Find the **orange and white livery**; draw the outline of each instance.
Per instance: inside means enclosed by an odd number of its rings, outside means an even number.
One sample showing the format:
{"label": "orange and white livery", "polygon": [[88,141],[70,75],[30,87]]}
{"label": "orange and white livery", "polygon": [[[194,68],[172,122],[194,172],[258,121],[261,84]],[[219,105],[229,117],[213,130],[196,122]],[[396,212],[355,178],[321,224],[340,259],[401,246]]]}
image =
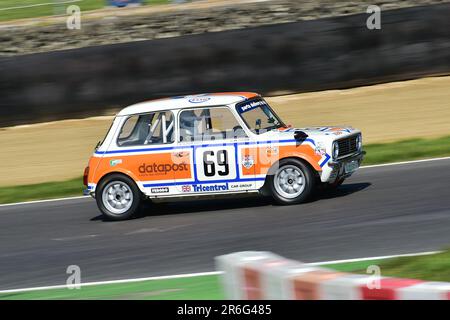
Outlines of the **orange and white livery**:
{"label": "orange and white livery", "polygon": [[87,187],[85,193],[95,197],[100,210],[111,219],[120,220],[128,218],[137,212],[143,199],[169,199],[177,197],[201,196],[256,192],[272,196],[279,204],[294,204],[304,202],[319,184],[338,185],[358,168],[363,157],[361,131],[352,128],[334,127],[319,127],[296,129],[286,126],[260,95],[246,92],[234,92],[176,97],[140,103],[127,107],[117,114],[104,140],[98,145],[85,170],[84,182]]}

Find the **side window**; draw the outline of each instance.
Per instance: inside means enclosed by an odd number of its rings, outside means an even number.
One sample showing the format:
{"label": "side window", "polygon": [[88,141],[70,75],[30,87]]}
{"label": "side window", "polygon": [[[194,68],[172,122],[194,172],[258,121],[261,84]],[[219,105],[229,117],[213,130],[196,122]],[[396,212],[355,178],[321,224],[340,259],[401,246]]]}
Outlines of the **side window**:
{"label": "side window", "polygon": [[127,146],[162,144],[172,143],[174,140],[173,136],[174,130],[174,117],[172,112],[156,112],[152,113],[129,116],[122,127],[117,140],[117,144],[122,147]]}
{"label": "side window", "polygon": [[245,131],[244,131],[231,111],[225,107],[214,107],[195,110],[185,110],[180,113],[180,142],[201,141],[219,140],[226,139],[230,139],[242,137],[246,137]]}
{"label": "side window", "polygon": [[139,116],[131,116],[126,120],[121,129],[119,136],[119,140],[123,141],[127,139],[129,139],[133,132],[133,130],[136,126],[139,118]]}

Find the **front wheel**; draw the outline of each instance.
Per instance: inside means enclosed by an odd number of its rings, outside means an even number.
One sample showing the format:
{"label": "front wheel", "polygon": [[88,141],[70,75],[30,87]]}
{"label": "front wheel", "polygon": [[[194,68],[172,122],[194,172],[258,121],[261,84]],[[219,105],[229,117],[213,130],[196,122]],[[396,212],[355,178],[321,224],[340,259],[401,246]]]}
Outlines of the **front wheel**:
{"label": "front wheel", "polygon": [[119,174],[113,174],[100,182],[96,189],[96,202],[101,212],[110,220],[125,220],[131,218],[139,209],[141,202],[141,194],[134,181],[126,176]]}
{"label": "front wheel", "polygon": [[309,166],[297,159],[282,159],[279,163],[278,169],[274,173],[274,174],[268,177],[268,180],[272,196],[277,203],[285,205],[290,204],[297,204],[306,201],[311,195],[314,189],[315,183],[315,178],[313,173]]}

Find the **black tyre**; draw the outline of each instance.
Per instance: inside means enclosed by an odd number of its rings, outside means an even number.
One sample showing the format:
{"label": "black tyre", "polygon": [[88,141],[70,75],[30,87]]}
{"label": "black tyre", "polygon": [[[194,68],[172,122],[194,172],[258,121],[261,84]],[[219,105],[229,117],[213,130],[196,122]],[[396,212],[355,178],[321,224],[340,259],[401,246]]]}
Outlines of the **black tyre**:
{"label": "black tyre", "polygon": [[141,204],[141,200],[142,196],[140,191],[134,181],[125,175],[119,174],[112,174],[101,181],[96,189],[96,200],[98,207],[107,219],[116,221],[129,219],[138,212]]}
{"label": "black tyre", "polygon": [[314,190],[316,181],[316,178],[312,170],[308,165],[301,161],[296,159],[282,159],[279,163],[278,168],[273,170],[273,174],[268,177],[268,185],[272,196],[276,202],[283,205],[296,204],[304,202],[310,197]]}

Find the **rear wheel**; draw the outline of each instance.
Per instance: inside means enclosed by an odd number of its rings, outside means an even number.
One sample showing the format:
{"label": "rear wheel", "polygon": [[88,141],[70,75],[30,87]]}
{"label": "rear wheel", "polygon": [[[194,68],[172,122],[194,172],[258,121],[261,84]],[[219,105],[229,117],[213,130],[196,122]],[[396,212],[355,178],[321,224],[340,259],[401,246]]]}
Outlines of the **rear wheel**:
{"label": "rear wheel", "polygon": [[140,191],[132,179],[126,176],[119,174],[114,174],[102,180],[96,189],[96,198],[97,204],[101,212],[110,220],[125,220],[130,218],[138,212],[141,202],[141,195]]}
{"label": "rear wheel", "polygon": [[296,159],[284,159],[279,162],[278,168],[274,173],[274,174],[268,177],[268,181],[272,196],[277,203],[285,205],[288,204],[296,204],[301,203],[307,200],[313,192],[315,184],[315,178],[311,168],[301,161]]}

